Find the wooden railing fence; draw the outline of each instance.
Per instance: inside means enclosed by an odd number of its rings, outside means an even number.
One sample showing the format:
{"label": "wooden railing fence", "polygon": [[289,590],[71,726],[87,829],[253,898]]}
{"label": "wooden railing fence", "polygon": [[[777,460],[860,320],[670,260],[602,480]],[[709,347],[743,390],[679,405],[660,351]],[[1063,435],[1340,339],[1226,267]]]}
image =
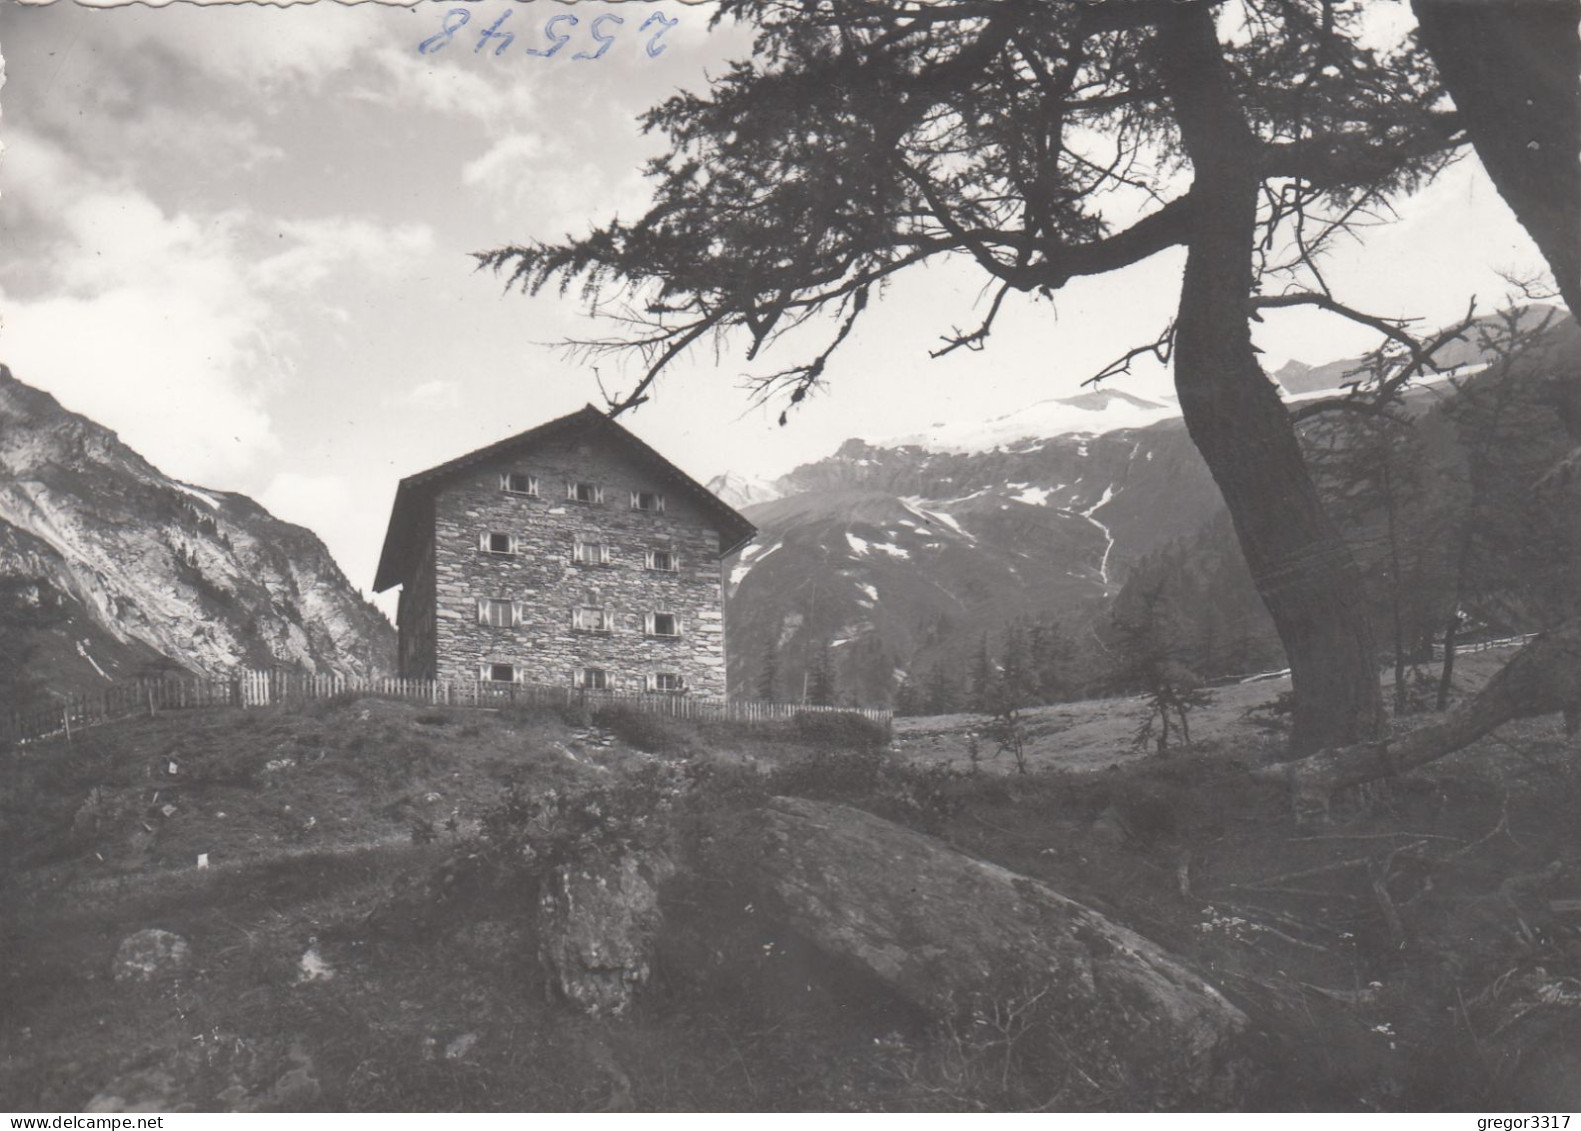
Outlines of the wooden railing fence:
{"label": "wooden railing fence", "polygon": [[823,713],[849,711],[888,726],[892,716],[888,709],[818,706],[796,703],[697,697],[685,695],[599,691],[545,685],[496,683],[487,681],[419,680],[384,677],[350,677],[252,670],[244,670],[228,678],[149,679],[112,684],[95,693],[58,696],[35,707],[7,712],[0,705],[0,743],[17,743],[63,733],[69,737],[76,731],[111,721],[166,711],[234,706],[246,708],[347,696],[369,696],[456,707],[493,708],[515,704],[551,707],[618,707],[677,718],[757,724],[788,720],[803,712]]}

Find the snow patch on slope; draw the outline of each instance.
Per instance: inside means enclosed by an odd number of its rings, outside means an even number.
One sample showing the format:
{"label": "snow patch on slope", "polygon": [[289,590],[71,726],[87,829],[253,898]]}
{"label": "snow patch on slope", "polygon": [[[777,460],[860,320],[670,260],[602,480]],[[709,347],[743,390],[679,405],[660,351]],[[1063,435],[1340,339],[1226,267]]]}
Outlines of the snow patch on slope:
{"label": "snow patch on slope", "polygon": [[178,481],[170,480],[169,483],[180,491],[206,504],[212,509],[219,510],[223,505],[222,501],[212,494],[206,491]]}
{"label": "snow patch on slope", "polygon": [[943,525],[970,543],[976,544],[977,539],[962,527],[955,518],[941,511],[928,510],[922,505],[925,500],[918,496],[903,497],[899,500],[906,509],[931,525]]}

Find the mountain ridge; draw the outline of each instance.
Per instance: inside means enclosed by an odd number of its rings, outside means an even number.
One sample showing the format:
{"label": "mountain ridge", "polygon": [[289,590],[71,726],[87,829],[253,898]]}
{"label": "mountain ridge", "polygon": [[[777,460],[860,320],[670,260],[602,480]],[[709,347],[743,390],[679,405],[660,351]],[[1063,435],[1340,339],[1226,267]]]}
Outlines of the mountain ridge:
{"label": "mountain ridge", "polygon": [[234,667],[280,665],[310,671],[368,674],[391,670],[395,631],[377,609],[360,598],[315,533],[276,518],[247,496],[186,483],[165,475],[108,429],[0,368],[0,576],[25,589],[24,601],[58,607],[58,624],[31,632],[31,673],[55,690],[76,690],[172,665],[209,675]]}

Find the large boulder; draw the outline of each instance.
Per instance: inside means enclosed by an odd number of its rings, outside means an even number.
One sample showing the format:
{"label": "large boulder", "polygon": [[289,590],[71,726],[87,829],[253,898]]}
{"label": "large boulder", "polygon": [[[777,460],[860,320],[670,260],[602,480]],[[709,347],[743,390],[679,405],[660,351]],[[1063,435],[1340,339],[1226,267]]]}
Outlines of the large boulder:
{"label": "large boulder", "polygon": [[1235,1065],[1231,1039],[1248,1027],[1247,1017],[1186,965],[1147,939],[1031,878],[952,849],[938,840],[861,811],[832,803],[780,797],[764,808],[763,852],[756,865],[768,911],[828,956],[866,971],[933,1017],[972,1032],[1014,1021],[1021,1028],[1041,1027],[1040,1054],[1067,1062],[1051,1066],[1124,1090],[1123,1106],[1151,1107],[1227,1103]]}
{"label": "large boulder", "polygon": [[654,942],[662,921],[658,886],[673,873],[673,865],[663,853],[627,851],[613,858],[557,868],[541,889],[539,926],[540,958],[553,988],[588,1015],[620,1015],[626,1011],[648,979]]}

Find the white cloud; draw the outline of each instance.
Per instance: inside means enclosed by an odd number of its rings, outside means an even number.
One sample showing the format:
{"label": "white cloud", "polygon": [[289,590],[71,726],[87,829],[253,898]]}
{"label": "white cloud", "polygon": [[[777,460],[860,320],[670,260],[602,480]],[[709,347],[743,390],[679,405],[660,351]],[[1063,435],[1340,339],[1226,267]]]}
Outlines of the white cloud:
{"label": "white cloud", "polygon": [[307,220],[288,220],[277,224],[278,235],[294,242],[287,249],[260,262],[252,275],[263,288],[303,291],[321,282],[334,270],[352,266],[365,276],[392,278],[434,246],[433,230],[424,224],[407,224],[391,227],[356,218],[330,217]]}
{"label": "white cloud", "polygon": [[184,290],[119,287],[88,297],[63,296],[34,301],[15,300],[0,292],[4,313],[0,350],[19,378],[55,393],[65,404],[116,430],[127,443],[172,475],[201,483],[225,482],[258,459],[280,449],[260,392],[238,377],[259,362],[258,327],[251,315],[225,310],[225,297]]}
{"label": "white cloud", "polygon": [[547,144],[540,135],[513,131],[497,140],[484,154],[462,166],[462,183],[469,188],[480,188],[491,198],[499,215],[529,220],[531,235],[554,240],[570,232],[584,230],[591,220],[601,221],[616,215],[628,218],[645,211],[651,202],[651,186],[638,168],[626,166],[615,172],[606,171],[592,160],[560,144]]}
{"label": "white cloud", "polygon": [[461,402],[461,390],[458,382],[442,379],[434,379],[423,383],[387,401],[387,404],[424,410],[437,410],[457,407]]}
{"label": "white cloud", "polygon": [[367,44],[370,32],[380,26],[353,9],[341,4],[315,4],[282,11],[265,5],[237,4],[220,13],[195,13],[179,19],[153,18],[148,21],[162,44],[216,76],[232,81],[258,95],[270,96],[290,87],[317,89],[326,78],[350,69]]}
{"label": "white cloud", "polygon": [[502,177],[514,181],[524,170],[524,166],[541,159],[545,148],[541,136],[513,133],[500,139],[482,156],[466,164],[461,172],[464,185],[475,186],[492,182]]}
{"label": "white cloud", "polygon": [[443,115],[459,115],[474,118],[497,134],[534,114],[539,107],[530,86],[520,81],[491,82],[475,65],[476,61],[454,45],[448,58],[443,51],[428,55],[417,54],[414,43],[380,46],[370,53],[377,70],[374,82],[364,83],[353,91],[353,97],[384,106],[421,108]]}
{"label": "white cloud", "polygon": [[[42,243],[28,276],[17,275],[1,294],[0,355],[23,380],[51,391],[67,404],[119,432],[128,443],[169,473],[197,483],[228,487],[281,449],[269,412],[270,397],[289,387],[295,370],[300,301],[338,269],[355,267],[361,281],[393,276],[433,246],[432,232],[422,224],[386,227],[361,218],[332,217],[274,222],[242,210],[202,213],[163,207],[143,192],[96,174],[58,147],[21,128],[10,131],[4,167],[6,207],[28,218],[30,236]],[[284,247],[260,262],[255,247]]]}

